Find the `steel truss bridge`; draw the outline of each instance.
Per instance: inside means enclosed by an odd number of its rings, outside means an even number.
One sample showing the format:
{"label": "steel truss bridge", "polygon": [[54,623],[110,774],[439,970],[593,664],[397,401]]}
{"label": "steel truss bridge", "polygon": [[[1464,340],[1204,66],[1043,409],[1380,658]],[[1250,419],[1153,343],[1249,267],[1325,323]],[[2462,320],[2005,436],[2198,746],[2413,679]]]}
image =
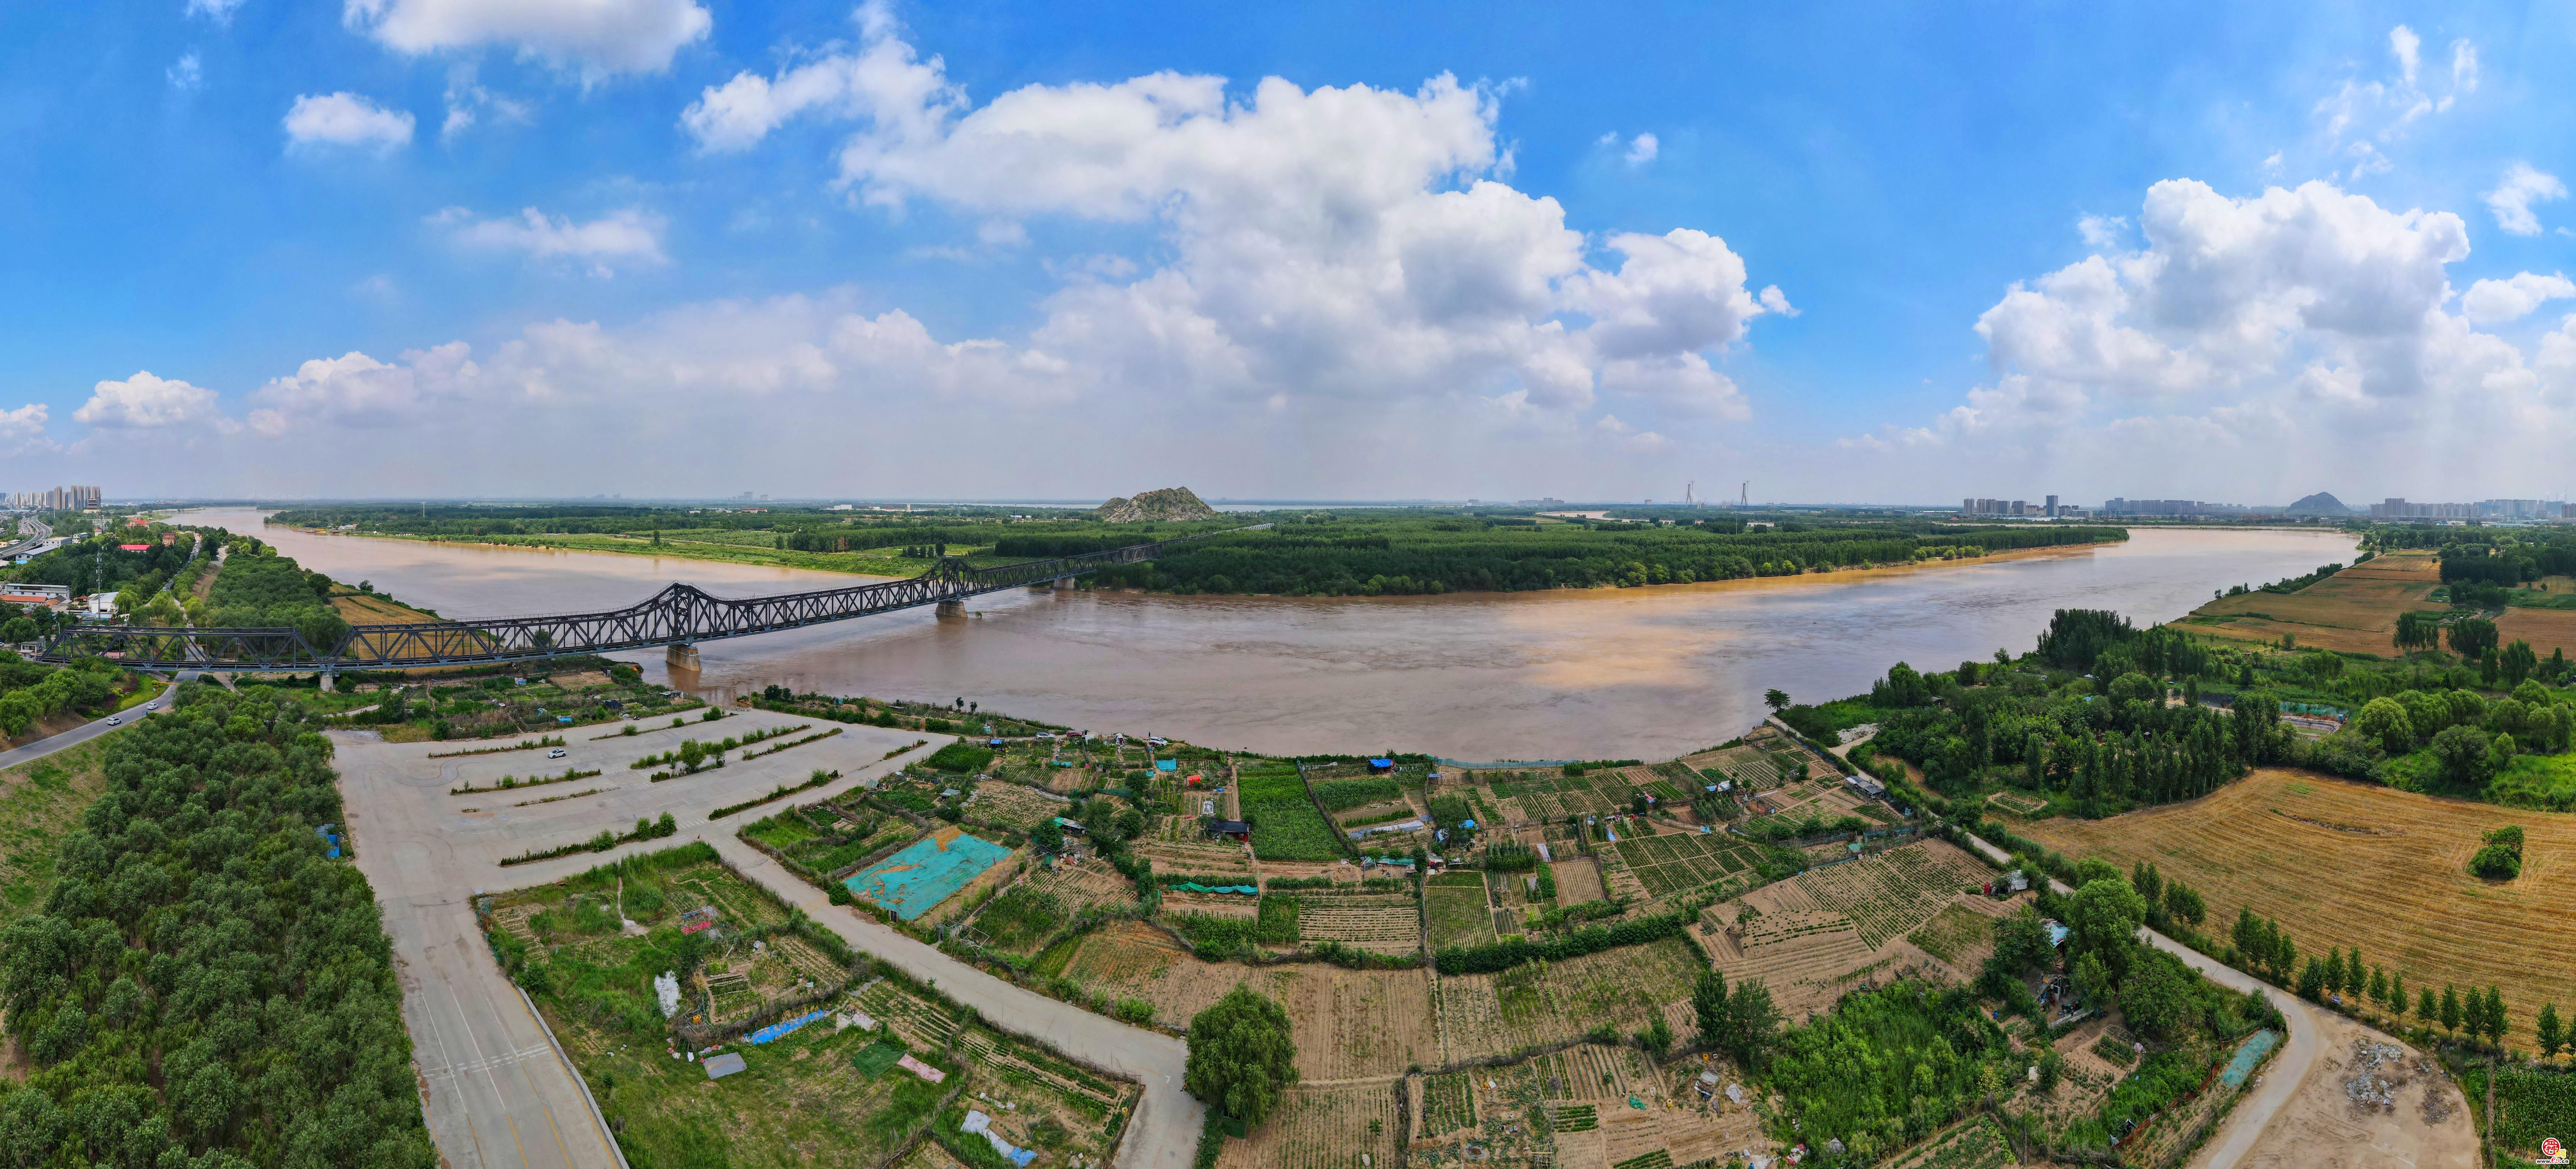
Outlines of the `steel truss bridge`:
{"label": "steel truss bridge", "polygon": [[1212,532],[1091,553],[980,569],[959,558],[942,557],[922,575],[896,581],[738,600],[717,597],[688,584],[674,583],[642,602],[618,610],[551,616],[350,626],[338,642],[322,647],[295,628],[171,628],[140,626],[93,626],[59,629],[44,642],[37,660],[63,664],[81,655],[113,656],[130,669],[209,672],[355,671],[496,663],[599,654],[663,646],[692,647],[698,642],[788,630],[928,605],[946,610],[967,598],[1010,589],[1058,584],[1105,566],[1147,561],[1171,546],[1218,533]]}

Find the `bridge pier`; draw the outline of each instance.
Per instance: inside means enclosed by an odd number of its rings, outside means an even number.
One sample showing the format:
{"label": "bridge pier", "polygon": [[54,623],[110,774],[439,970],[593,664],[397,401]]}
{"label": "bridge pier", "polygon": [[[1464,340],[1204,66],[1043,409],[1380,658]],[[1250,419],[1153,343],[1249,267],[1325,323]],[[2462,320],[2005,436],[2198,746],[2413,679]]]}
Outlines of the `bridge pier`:
{"label": "bridge pier", "polygon": [[962,617],[966,615],[962,600],[949,599],[937,602],[935,608],[935,616],[940,617]]}
{"label": "bridge pier", "polygon": [[1069,575],[1057,578],[1053,582],[1054,591],[1072,591],[1075,587],[1075,577]]}
{"label": "bridge pier", "polygon": [[336,672],[331,670],[324,670],[319,672],[319,690],[324,693],[332,693],[336,691]]}
{"label": "bridge pier", "polygon": [[701,668],[701,661],[699,650],[693,644],[680,643],[670,645],[666,651],[666,665],[672,668],[680,669],[697,670]]}

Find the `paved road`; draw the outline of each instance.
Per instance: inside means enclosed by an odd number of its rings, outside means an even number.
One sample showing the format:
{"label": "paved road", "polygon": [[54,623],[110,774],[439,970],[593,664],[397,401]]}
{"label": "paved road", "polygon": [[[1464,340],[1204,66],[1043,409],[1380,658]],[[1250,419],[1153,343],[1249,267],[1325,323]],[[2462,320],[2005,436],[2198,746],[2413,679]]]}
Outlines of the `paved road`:
{"label": "paved road", "polygon": [[[2238,992],[2259,991],[2282,1013],[2287,1024],[2285,1044],[2257,1083],[2229,1116],[2214,1141],[2195,1162],[2202,1169],[2234,1169],[2255,1144],[2276,1113],[2288,1102],[2315,1068],[2322,1053],[2323,1022],[2306,1002],[2250,975],[2226,966],[2178,941],[2151,929],[2140,932],[2151,945],[2174,954],[2213,982]],[[1987,856],[2009,864],[2010,856],[1981,838],[1968,837]],[[2061,894],[2072,892],[2064,883],[2051,878],[2050,887]]]}
{"label": "paved road", "polygon": [[159,712],[167,699],[169,687],[165,684],[163,693],[146,703],[118,714],[107,716],[15,749],[0,752],[0,770],[36,760],[102,736],[123,725],[131,725],[143,718]]}
{"label": "paved road", "polygon": [[831,905],[823,894],[728,833],[707,838],[737,868],[861,950],[933,985],[1005,1030],[1033,1037],[1140,1082],[1145,1090],[1116,1162],[1123,1169],[1174,1169],[1191,1164],[1204,1117],[1204,1106],[1182,1088],[1187,1046],[1179,1038],[1126,1025],[998,979],[849,908]]}
{"label": "paved road", "polygon": [[[601,728],[571,730],[564,760],[527,752],[432,760],[427,753],[457,744],[384,744],[369,732],[333,732],[356,860],[378,892],[404,989],[403,1010],[429,1092],[427,1111],[433,1139],[450,1166],[616,1169],[614,1146],[593,1118],[574,1071],[549,1047],[543,1031],[491,957],[472,919],[472,895],[546,883],[629,853],[669,847],[662,840],[503,869],[500,858],[572,841],[669,810],[682,825],[679,839],[704,838],[744,872],[866,951],[924,978],[999,1025],[1139,1078],[1148,1088],[1119,1162],[1123,1166],[1182,1166],[1191,1158],[1200,1125],[1198,1106],[1179,1089],[1184,1050],[1177,1039],[1125,1026],[993,978],[835,905],[732,835],[750,815],[709,824],[706,811],[802,779],[816,767],[842,770],[843,782],[795,797],[802,801],[834,795],[939,745],[882,756],[916,742],[915,734],[862,726],[786,753],[656,785],[626,764],[717,728],[688,727],[590,742]],[[449,788],[567,767],[604,773],[559,787],[455,796]],[[721,735],[811,721],[766,712],[737,711],[721,724]],[[516,802],[595,786],[600,794],[522,808]]]}

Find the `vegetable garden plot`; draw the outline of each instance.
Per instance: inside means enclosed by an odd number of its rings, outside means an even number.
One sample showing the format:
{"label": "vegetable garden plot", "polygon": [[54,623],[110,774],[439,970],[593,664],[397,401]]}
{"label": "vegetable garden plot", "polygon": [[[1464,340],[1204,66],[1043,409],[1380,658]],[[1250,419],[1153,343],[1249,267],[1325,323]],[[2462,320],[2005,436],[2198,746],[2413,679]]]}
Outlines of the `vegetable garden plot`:
{"label": "vegetable garden plot", "polygon": [[1070,805],[1068,801],[1050,796],[1016,783],[989,780],[977,783],[965,806],[973,819],[1030,829],[1045,820],[1065,814]]}
{"label": "vegetable garden plot", "polygon": [[1477,873],[1450,873],[1428,879],[1424,887],[1425,906],[1431,944],[1434,949],[1491,944],[1499,940],[1493,929],[1482,875]]}
{"label": "vegetable garden plot", "polygon": [[1328,941],[1386,953],[1401,953],[1419,950],[1422,934],[1420,911],[1410,896],[1305,897],[1299,923],[1299,938],[1306,941]]}
{"label": "vegetable garden plot", "polygon": [[1473,1127],[1478,1123],[1471,1081],[1476,1072],[1463,1071],[1425,1077],[1422,1086],[1422,1115],[1421,1136],[1430,1138]]}
{"label": "vegetable garden plot", "polygon": [[1896,1163],[1895,1169],[2006,1169],[2020,1164],[1991,1118],[1981,1116],[1913,1151]]}
{"label": "vegetable garden plot", "polygon": [[1446,977],[1439,979],[1442,1058],[1452,1060],[1497,1054],[1532,1045],[1573,1038],[1595,1026],[1610,1025],[1625,1033],[1643,1028],[1649,1018],[1661,1013],[1682,1032],[1690,1030],[1688,995],[1699,965],[1681,939],[1669,939],[1640,946],[1622,947],[1556,963],[1533,963],[1500,973]]}
{"label": "vegetable garden plot", "polygon": [[1862,861],[1810,871],[1794,879],[1822,908],[1845,915],[1855,924],[1864,944],[1872,950],[1925,924],[1970,886],[1984,879],[1984,870],[1962,852],[1942,842],[1926,841],[1908,845]]}
{"label": "vegetable garden plot", "polygon": [[1283,773],[1251,769],[1242,773],[1239,803],[1245,820],[1253,824],[1253,851],[1262,860],[1325,861],[1343,856],[1337,831],[1316,810],[1306,791],[1304,781],[1292,770]]}
{"label": "vegetable garden plot", "polygon": [[1228,1140],[1218,1163],[1221,1169],[1354,1169],[1391,1165],[1402,1134],[1395,1106],[1395,1079],[1324,1086],[1300,1085],[1287,1089],[1273,1118],[1242,1140]]}

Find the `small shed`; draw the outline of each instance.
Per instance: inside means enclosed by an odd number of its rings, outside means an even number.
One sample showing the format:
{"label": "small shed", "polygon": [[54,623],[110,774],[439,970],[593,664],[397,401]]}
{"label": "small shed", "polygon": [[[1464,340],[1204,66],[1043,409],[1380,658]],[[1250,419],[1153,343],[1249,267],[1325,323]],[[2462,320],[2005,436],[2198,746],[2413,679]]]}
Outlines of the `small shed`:
{"label": "small shed", "polygon": [[713,1080],[745,1070],[745,1061],[741,1054],[733,1052],[728,1052],[705,1059],[702,1064],[708,1079]]}
{"label": "small shed", "polygon": [[1211,834],[1228,837],[1234,840],[1248,842],[1251,834],[1251,826],[1248,822],[1233,820],[1215,820],[1210,823],[1208,830]]}
{"label": "small shed", "polygon": [[1380,773],[1391,772],[1395,766],[1391,758],[1370,758],[1366,761],[1372,773]]}

